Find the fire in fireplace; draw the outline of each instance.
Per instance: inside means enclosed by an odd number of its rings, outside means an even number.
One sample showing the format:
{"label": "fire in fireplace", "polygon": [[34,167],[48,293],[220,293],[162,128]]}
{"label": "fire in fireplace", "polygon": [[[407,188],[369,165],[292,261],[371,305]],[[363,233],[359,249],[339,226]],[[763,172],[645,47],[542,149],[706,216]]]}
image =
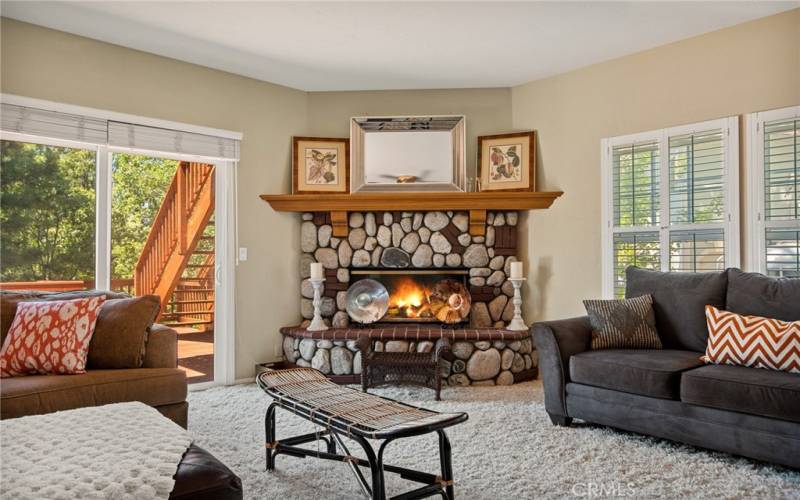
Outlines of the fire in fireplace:
{"label": "fire in fireplace", "polygon": [[467,284],[468,270],[387,270],[375,269],[367,270],[361,269],[357,270],[351,269],[351,286],[362,279],[371,279],[382,283],[389,293],[389,305],[385,316],[380,320],[386,322],[436,322],[457,323],[463,320],[469,312],[470,300]]}

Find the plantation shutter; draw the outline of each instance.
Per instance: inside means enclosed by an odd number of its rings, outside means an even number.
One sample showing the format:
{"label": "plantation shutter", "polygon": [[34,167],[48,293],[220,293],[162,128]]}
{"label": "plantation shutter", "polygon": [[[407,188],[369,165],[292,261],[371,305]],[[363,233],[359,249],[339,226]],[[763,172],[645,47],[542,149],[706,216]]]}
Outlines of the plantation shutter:
{"label": "plantation shutter", "polygon": [[721,270],[730,265],[738,265],[738,214],[735,202],[738,198],[738,157],[732,151],[738,151],[738,122],[734,117],[719,120],[619,137],[604,140],[604,183],[606,194],[604,241],[604,291],[607,296],[625,297],[625,269],[630,266],[663,271],[698,272]]}
{"label": "plantation shutter", "polygon": [[723,172],[724,150],[722,131],[718,130],[697,134],[688,134],[669,138],[670,208],[670,223],[675,224],[683,224],[721,222],[723,218]]}
{"label": "plantation shutter", "polygon": [[614,226],[625,227],[647,225],[657,225],[659,221],[659,180],[660,172],[658,143],[654,141],[641,144],[633,144],[613,147],[613,176],[614,194],[613,198],[614,210]]}
{"label": "plantation shutter", "polygon": [[800,277],[800,119],[793,118],[768,122],[763,124],[763,151],[764,205],[763,209],[765,249],[766,273],[772,276]]}
{"label": "plantation shutter", "polygon": [[239,160],[239,140],[201,134],[113,121],[109,121],[108,126],[108,137],[109,145],[118,147],[185,154],[228,160]]}
{"label": "plantation shutter", "polygon": [[669,240],[669,271],[704,272],[725,269],[725,236],[723,228],[717,226],[725,221],[725,135],[722,129],[712,130],[669,137],[669,196],[670,228],[684,226],[684,229],[671,229]]}
{"label": "plantation shutter", "polygon": [[615,297],[623,297],[625,292],[625,270],[630,266],[660,270],[660,242],[658,228],[660,217],[660,156],[658,139],[644,142],[617,145],[611,149],[612,169],[613,267],[613,287]]}
{"label": "plantation shutter", "polygon": [[46,138],[66,140],[102,145],[107,144],[107,120],[92,118],[74,114],[64,113],[30,107],[1,103],[0,108],[0,127],[3,131],[23,134]]}

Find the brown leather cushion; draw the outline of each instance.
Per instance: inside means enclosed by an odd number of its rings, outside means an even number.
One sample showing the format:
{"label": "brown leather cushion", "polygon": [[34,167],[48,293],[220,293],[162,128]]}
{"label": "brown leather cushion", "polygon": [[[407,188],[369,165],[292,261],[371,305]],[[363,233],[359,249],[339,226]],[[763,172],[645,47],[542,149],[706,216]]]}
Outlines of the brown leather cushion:
{"label": "brown leather cushion", "polygon": [[679,399],[681,374],[687,370],[704,365],[700,359],[701,353],[691,351],[646,349],[609,349],[605,350],[589,351],[569,357],[569,372],[571,381],[578,383],[646,396],[668,399]]}
{"label": "brown leather cushion", "polygon": [[680,396],[683,402],[703,406],[793,421],[800,422],[800,374],[740,366],[718,365],[709,365],[683,373]]}
{"label": "brown leather cushion", "polygon": [[130,401],[140,401],[151,406],[158,406],[184,402],[187,394],[187,385],[185,371],[175,368],[140,368],[136,369],[90,370],[84,374],[76,375],[44,375],[26,376],[4,379],[0,385],[0,418],[11,418],[83,407]]}
{"label": "brown leather cushion", "polygon": [[178,466],[175,478],[175,484],[169,498],[173,500],[241,500],[243,496],[241,480],[224,464],[211,454],[192,443],[187,450]]}
{"label": "brown leather cushion", "polygon": [[70,300],[82,298],[98,296],[103,295],[107,300],[128,297],[127,294],[107,291],[90,290],[63,292],[19,291],[10,291],[4,290],[0,292],[0,341],[4,341],[16,313],[17,304],[22,301],[39,301]]}
{"label": "brown leather cushion", "polygon": [[90,342],[87,367],[91,369],[118,368],[138,368],[142,366],[144,356],[148,330],[156,319],[160,309],[160,299],[154,295],[148,295],[139,297],[107,300],[101,307],[94,334]]}

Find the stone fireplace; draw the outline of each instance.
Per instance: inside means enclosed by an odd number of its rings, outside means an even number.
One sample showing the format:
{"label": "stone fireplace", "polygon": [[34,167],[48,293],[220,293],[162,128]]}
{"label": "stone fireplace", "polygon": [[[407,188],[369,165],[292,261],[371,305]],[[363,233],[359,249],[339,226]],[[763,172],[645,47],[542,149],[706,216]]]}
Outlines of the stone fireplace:
{"label": "stone fireplace", "polygon": [[[361,355],[354,341],[361,335],[370,335],[375,351],[412,352],[431,352],[438,337],[447,336],[452,342],[452,361],[444,361],[443,380],[450,385],[505,385],[537,377],[538,358],[528,331],[509,331],[504,328],[513,317],[513,287],[508,280],[511,262],[516,261],[518,213],[514,211],[488,212],[478,232],[466,211],[351,212],[337,224],[347,223],[346,237],[335,237],[330,212],[304,212],[301,230],[301,310],[304,321],[299,327],[282,327],[284,356],[292,364],[313,367],[339,381],[356,382],[361,372]],[[454,328],[446,328],[425,314],[424,289],[443,279],[459,280],[468,289],[471,306],[468,319]],[[346,294],[350,285],[364,278],[379,280],[394,297],[386,317],[378,324],[363,329],[351,324],[346,310]],[[312,262],[321,262],[326,272],[321,306],[322,315],[331,330],[310,332],[305,328],[313,314],[313,290],[309,279]]]}
{"label": "stone fireplace", "polygon": [[[425,275],[462,279],[468,289],[472,303],[468,323],[473,328],[503,328],[513,317],[513,287],[507,279],[511,262],[516,260],[517,234],[517,212],[488,212],[485,222],[485,236],[471,236],[467,212],[434,211],[423,212],[354,212],[349,214],[347,238],[334,238],[329,212],[304,213],[301,229],[301,311],[304,319],[309,320],[313,315],[313,289],[309,280],[311,262],[321,262],[326,270],[322,302],[322,315],[332,327],[343,328],[350,326],[346,308],[346,292],[351,283],[367,275],[399,285],[409,280],[424,288],[431,281],[424,279]],[[427,322],[430,318],[414,318],[417,312],[395,303],[396,309],[389,320]]]}
{"label": "stone fireplace", "polygon": [[[452,345],[441,375],[448,385],[504,385],[537,378],[538,357],[528,330],[514,331],[505,329],[513,317],[513,286],[508,280],[513,262],[517,261],[517,237],[518,211],[547,209],[563,192],[393,192],[347,194],[264,194],[260,197],[276,211],[301,213],[300,305],[303,321],[300,325],[281,327],[284,355],[288,363],[316,368],[337,381],[351,383],[359,381],[361,362],[356,340],[368,336],[373,351],[430,353],[438,339],[447,338]],[[445,328],[442,324],[416,321],[372,324],[367,328],[351,325],[346,310],[346,296],[349,285],[363,272],[392,270],[407,274],[417,271],[461,271],[470,295],[470,312],[466,321],[455,328]],[[322,331],[309,331],[306,327],[313,315],[313,289],[309,280],[312,262],[321,262],[325,269],[321,310],[324,321],[333,328]],[[462,313],[461,305],[452,308]]]}

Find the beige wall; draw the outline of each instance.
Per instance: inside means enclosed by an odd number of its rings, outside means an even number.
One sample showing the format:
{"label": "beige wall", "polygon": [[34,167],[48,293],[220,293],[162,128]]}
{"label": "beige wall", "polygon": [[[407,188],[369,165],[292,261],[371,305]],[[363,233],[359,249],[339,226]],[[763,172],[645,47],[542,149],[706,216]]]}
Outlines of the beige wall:
{"label": "beige wall", "polygon": [[[800,104],[800,10],[795,10],[513,88],[513,127],[521,129],[536,129],[539,134],[539,189],[565,191],[550,210],[530,212],[528,231],[528,263],[532,269],[526,319],[555,318],[583,314],[581,299],[599,297],[601,293],[601,261],[600,142],[603,138],[757,111]],[[743,186],[747,178],[742,174],[741,179]]]}
{"label": "beige wall", "polygon": [[414,90],[406,91],[315,92],[309,93],[308,108],[308,123],[310,133],[323,136],[349,137],[349,119],[354,116],[377,116],[454,114],[466,116],[468,177],[473,177],[476,170],[477,136],[506,132],[511,126],[511,90],[507,88],[491,89]]}
{"label": "beige wall", "polygon": [[239,168],[239,245],[249,248],[249,260],[237,267],[236,314],[236,377],[252,376],[254,362],[273,359],[280,326],[296,321],[300,314],[297,294],[284,292],[298,287],[299,224],[295,215],[274,213],[257,195],[270,192],[285,192],[290,189],[290,136],[306,132],[306,93],[299,91],[23,23],[2,19],[0,86],[1,92],[242,132],[244,137]]}

